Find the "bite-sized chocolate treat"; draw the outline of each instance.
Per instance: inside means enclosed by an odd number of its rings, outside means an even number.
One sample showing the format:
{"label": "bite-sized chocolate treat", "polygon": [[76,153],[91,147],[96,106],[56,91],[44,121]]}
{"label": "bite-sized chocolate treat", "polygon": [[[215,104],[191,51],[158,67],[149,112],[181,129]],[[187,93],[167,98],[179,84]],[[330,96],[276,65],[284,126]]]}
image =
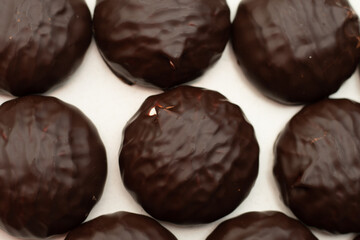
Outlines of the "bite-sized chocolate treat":
{"label": "bite-sized chocolate treat", "polygon": [[124,131],[124,138],[119,159],[121,174],[125,186],[132,195],[150,215],[158,219],[180,224],[193,224],[210,222],[222,217],[234,210],[248,194],[252,187],[257,176],[259,149],[253,128],[247,121],[239,107],[231,103],[222,95],[213,91],[187,86],[183,86],[148,98],[127,125]]}
{"label": "bite-sized chocolate treat", "polygon": [[279,185],[283,199],[297,217],[306,224],[332,232],[346,233],[351,232],[360,232],[360,155],[360,104],[346,99],[328,99],[305,107],[293,117],[279,136],[275,146],[275,160],[274,173]]}
{"label": "bite-sized chocolate treat", "polygon": [[46,91],[66,78],[76,69],[82,60],[91,40],[91,16],[88,8],[84,0],[0,0],[0,89],[7,91],[14,95],[19,96],[36,93],[41,93]]}
{"label": "bite-sized chocolate treat", "polygon": [[106,152],[96,129],[87,117],[76,108],[55,98],[38,96],[28,96],[6,102],[0,108],[0,227],[12,235],[21,238],[44,238],[52,235],[65,233],[82,223],[94,205],[101,197],[107,173]]}
{"label": "bite-sized chocolate treat", "polygon": [[298,104],[312,102],[324,98],[337,91],[343,82],[351,76],[360,60],[360,37],[358,17],[347,0],[322,0],[318,1],[310,0],[242,0],[239,6],[232,30],[232,44],[239,63],[250,81],[268,97],[279,102],[287,104]]}
{"label": "bite-sized chocolate treat", "polygon": [[122,0],[97,0],[94,16],[94,30],[96,42],[105,61],[113,72],[129,85],[134,83],[147,86],[152,85],[162,88],[169,88],[194,79],[202,74],[208,67],[219,59],[229,38],[230,30],[230,11],[225,0],[152,0],[144,1]]}
{"label": "bite-sized chocolate treat", "polygon": [[108,215],[101,216],[83,224],[69,233],[65,239],[66,240],[141,240],[176,240],[177,238],[165,228],[152,218],[142,215],[125,212],[119,212]]}
{"label": "bite-sized chocolate treat", "polygon": [[256,239],[277,240],[318,240],[302,223],[279,212],[271,211],[267,212],[249,212],[223,222],[208,236],[206,240],[252,240]]}

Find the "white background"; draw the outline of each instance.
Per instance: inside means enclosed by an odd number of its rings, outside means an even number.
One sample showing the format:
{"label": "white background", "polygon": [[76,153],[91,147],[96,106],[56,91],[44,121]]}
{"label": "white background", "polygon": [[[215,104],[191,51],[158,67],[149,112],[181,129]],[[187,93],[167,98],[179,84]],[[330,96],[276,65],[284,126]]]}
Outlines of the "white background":
{"label": "white background", "polygon": [[[110,71],[101,58],[93,41],[80,68],[61,86],[44,94],[56,97],[78,107],[94,122],[106,147],[108,160],[108,177],[103,196],[90,214],[88,220],[100,215],[122,210],[146,214],[142,209],[131,197],[123,187],[119,172],[118,161],[118,153],[122,138],[122,131],[127,121],[136,111],[148,96],[159,93],[159,90],[127,85],[122,82]],[[166,223],[162,224],[174,233],[179,240],[205,240],[206,236],[222,221],[248,211],[279,210],[288,214],[292,215],[282,202],[272,174],[273,158],[273,144],[278,134],[290,118],[299,110],[302,106],[284,106],[267,99],[259,91],[249,84],[236,62],[236,61],[229,43],[221,59],[200,78],[189,84],[218,91],[224,95],[231,101],[240,106],[255,129],[260,148],[260,165],[259,174],[254,187],[243,203],[231,214],[211,224],[192,226],[177,226]],[[357,71],[341,88],[338,92],[331,96],[335,98],[349,98],[360,102],[360,85],[359,72]],[[330,240],[351,240],[354,235],[333,235],[312,229],[319,239]],[[231,15],[233,19],[240,0],[227,0],[231,10]],[[0,231],[0,240],[14,240],[16,239]],[[356,11],[360,13],[360,2],[356,0],[350,0]],[[95,6],[95,0],[86,0],[92,12]],[[10,97],[0,96],[0,103],[10,99]]]}

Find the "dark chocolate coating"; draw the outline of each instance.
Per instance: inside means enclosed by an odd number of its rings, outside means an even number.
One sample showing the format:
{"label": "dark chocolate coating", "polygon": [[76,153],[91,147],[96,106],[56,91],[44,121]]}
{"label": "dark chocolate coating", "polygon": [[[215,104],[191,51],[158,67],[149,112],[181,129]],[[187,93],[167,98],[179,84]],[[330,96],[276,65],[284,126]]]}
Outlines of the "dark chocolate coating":
{"label": "dark chocolate coating", "polygon": [[274,173],[281,191],[283,200],[298,218],[306,224],[312,226],[332,232],[346,233],[351,232],[360,232],[360,155],[360,104],[346,99],[328,99],[305,107],[293,117],[279,136],[275,146],[275,160]]}
{"label": "dark chocolate coating", "polygon": [[318,1],[310,0],[242,0],[232,27],[232,44],[239,63],[250,81],[268,97],[276,101],[287,104],[299,104],[311,102],[324,98],[337,91],[344,81],[351,76],[360,60],[360,34],[358,17],[347,0],[322,0]]}
{"label": "dark chocolate coating", "polygon": [[176,88],[164,93],[147,98],[139,110],[128,123],[124,131],[124,138],[119,159],[121,174],[125,186],[132,195],[149,214],[158,219],[180,224],[193,224],[210,222],[222,217],[234,210],[248,194],[252,187],[257,176],[259,149],[253,128],[247,121],[239,107],[231,103],[222,95],[213,91],[186,86]]}
{"label": "dark chocolate coating", "polygon": [[83,224],[69,233],[65,239],[66,240],[174,240],[178,239],[174,235],[152,218],[142,215],[125,212],[119,212],[101,216]]}
{"label": "dark chocolate coating", "polygon": [[194,79],[199,76],[211,65],[220,58],[230,35],[230,11],[225,0],[150,0],[146,1],[134,0],[97,0],[94,16],[94,27],[95,39],[101,54],[112,71],[120,78],[129,84],[134,83],[147,86],[152,85],[162,88],[169,88]]}
{"label": "dark chocolate coating", "polygon": [[16,96],[21,96],[36,93],[41,93],[46,91],[66,78],[78,67],[91,41],[91,16],[88,8],[84,0],[0,0],[0,89],[7,91]]}
{"label": "dark chocolate coating", "polygon": [[89,119],[76,108],[55,98],[38,96],[28,96],[6,102],[0,108],[0,227],[12,235],[21,238],[43,238],[53,235],[65,233],[82,223],[101,196],[107,173],[106,152],[96,129]]}
{"label": "dark chocolate coating", "polygon": [[360,240],[360,235],[356,237],[355,236],[354,240]]}
{"label": "dark chocolate coating", "polygon": [[256,240],[260,239],[269,240],[317,240],[310,230],[305,227],[302,223],[279,212],[271,211],[266,212],[249,212],[223,222],[205,239],[208,240]]}

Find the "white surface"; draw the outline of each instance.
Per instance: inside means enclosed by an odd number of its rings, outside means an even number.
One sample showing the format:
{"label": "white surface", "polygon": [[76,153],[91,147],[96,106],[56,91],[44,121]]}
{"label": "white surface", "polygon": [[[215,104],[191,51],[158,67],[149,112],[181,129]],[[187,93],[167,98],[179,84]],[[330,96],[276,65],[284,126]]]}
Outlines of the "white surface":
{"label": "white surface", "polygon": [[[122,131],[127,121],[135,112],[148,96],[161,92],[158,90],[145,88],[137,86],[130,87],[122,82],[110,71],[101,58],[93,41],[80,68],[70,78],[64,85],[45,94],[57,97],[80,108],[96,125],[107,150],[108,164],[108,177],[103,196],[91,213],[88,220],[100,215],[122,210],[146,214],[142,209],[131,197],[123,187],[119,172],[118,161],[118,153],[122,138]],[[231,101],[240,106],[255,129],[260,148],[260,165],[259,174],[256,183],[249,196],[233,213],[211,224],[196,226],[177,226],[165,223],[163,225],[176,235],[179,240],[205,240],[206,236],[222,221],[248,211],[279,210],[287,214],[292,215],[280,200],[279,193],[272,174],[273,158],[272,150],[275,139],[286,123],[301,107],[293,107],[281,105],[266,98],[246,80],[235,59],[232,50],[228,44],[222,58],[200,78],[189,84],[195,86],[203,87],[218,91],[224,95]],[[360,80],[358,70],[341,88],[333,97],[340,98],[349,98],[360,102]],[[329,240],[351,240],[354,235],[332,235],[314,230],[313,231],[320,239]],[[227,0],[232,12],[233,20],[239,0]],[[0,232],[0,240],[16,240],[3,232]],[[354,8],[360,13],[360,2],[356,0],[350,0]],[[95,5],[95,0],[86,0],[92,12]],[[0,103],[11,98],[0,96]]]}

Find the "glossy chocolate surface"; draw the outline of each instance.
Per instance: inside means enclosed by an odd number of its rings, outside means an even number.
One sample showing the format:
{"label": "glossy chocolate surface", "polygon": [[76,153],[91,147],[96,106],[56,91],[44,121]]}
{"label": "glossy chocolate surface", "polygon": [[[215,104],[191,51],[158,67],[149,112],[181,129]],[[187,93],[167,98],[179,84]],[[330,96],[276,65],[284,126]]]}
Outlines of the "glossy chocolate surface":
{"label": "glossy chocolate surface", "polygon": [[205,239],[208,240],[256,240],[260,239],[269,240],[318,240],[302,223],[279,212],[271,211],[267,212],[249,212],[223,222]]}
{"label": "glossy chocolate surface", "polygon": [[230,11],[225,0],[150,0],[146,1],[134,0],[97,0],[94,16],[94,30],[96,42],[105,61],[113,72],[120,78],[129,84],[154,85],[161,88],[169,88],[194,79],[202,74],[208,67],[219,59],[229,38],[230,30]]}
{"label": "glossy chocolate surface", "polygon": [[5,102],[0,108],[0,223],[0,227],[12,235],[21,238],[44,238],[52,235],[65,233],[82,223],[101,196],[107,173],[107,166],[105,150],[97,131],[89,119],[76,108],[55,98],[38,96],[28,96]]}
{"label": "glossy chocolate surface", "polygon": [[79,227],[69,233],[65,239],[66,240],[176,240],[176,237],[156,221],[149,217],[142,215],[125,212],[119,212],[108,215],[101,216],[83,224]]}
{"label": "glossy chocolate surface", "polygon": [[328,99],[305,107],[293,117],[279,136],[275,146],[275,162],[274,173],[279,185],[283,199],[297,217],[306,224],[332,232],[346,233],[351,232],[360,232],[360,155],[360,104],[346,99],[330,100]]}
{"label": "glossy chocolate surface", "polygon": [[323,0],[319,1],[309,0],[242,0],[239,6],[237,14],[233,24],[232,39],[233,47],[239,63],[250,81],[268,97],[279,102],[289,104],[298,104],[312,102],[323,98],[337,91],[344,81],[351,76],[360,60],[360,44],[359,21],[357,15],[346,0]]}
{"label": "glossy chocolate surface", "polygon": [[222,95],[213,91],[187,86],[182,86],[158,95],[147,98],[139,110],[128,123],[124,131],[124,138],[119,159],[121,174],[125,186],[132,195],[149,214],[158,219],[180,224],[204,223],[213,221],[233,211],[249,193],[257,176],[259,149],[254,133],[253,127],[248,123],[239,107],[231,103]]}
{"label": "glossy chocolate surface", "polygon": [[84,0],[0,0],[0,89],[7,91],[14,95],[19,96],[44,92],[59,83],[72,73],[80,63],[91,41],[91,16],[88,8]]}

